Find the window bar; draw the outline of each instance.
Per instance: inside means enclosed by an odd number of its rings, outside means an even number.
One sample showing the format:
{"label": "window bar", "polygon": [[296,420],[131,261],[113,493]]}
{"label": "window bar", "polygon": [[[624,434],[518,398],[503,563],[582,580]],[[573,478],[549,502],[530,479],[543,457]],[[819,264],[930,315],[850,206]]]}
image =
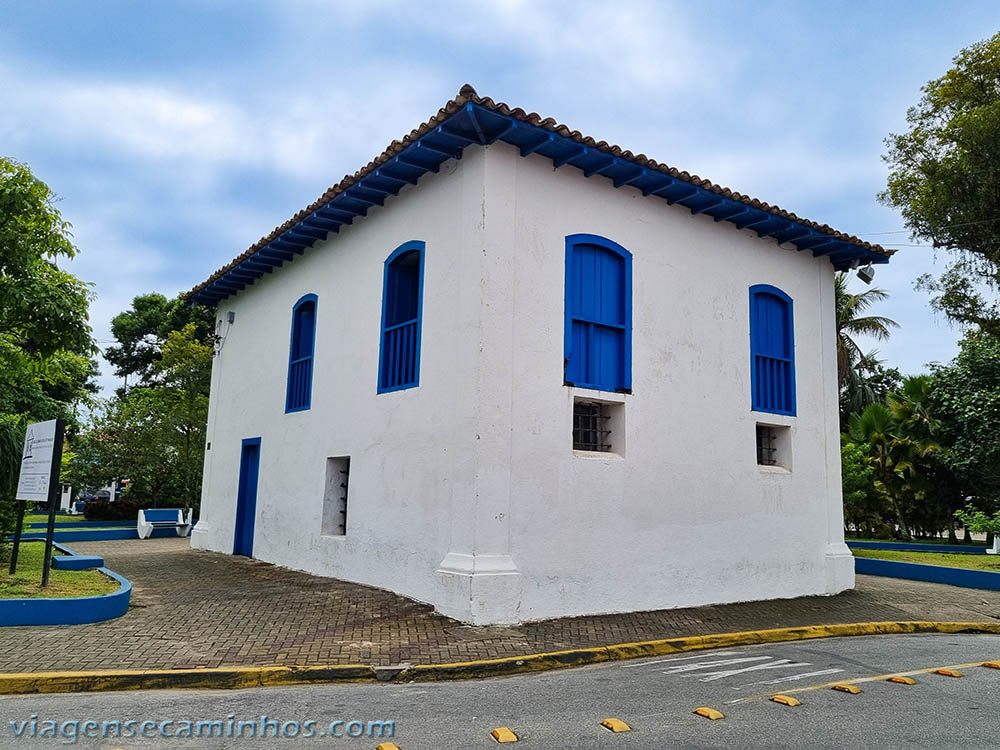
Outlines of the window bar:
{"label": "window bar", "polygon": [[775,455],[776,451],[775,443],[776,439],[775,432],[771,427],[762,425],[757,425],[757,464],[772,466],[777,464]]}
{"label": "window bar", "polygon": [[612,447],[606,436],[612,432],[605,426],[610,418],[601,404],[579,402],[574,405],[573,441],[575,450],[608,452]]}

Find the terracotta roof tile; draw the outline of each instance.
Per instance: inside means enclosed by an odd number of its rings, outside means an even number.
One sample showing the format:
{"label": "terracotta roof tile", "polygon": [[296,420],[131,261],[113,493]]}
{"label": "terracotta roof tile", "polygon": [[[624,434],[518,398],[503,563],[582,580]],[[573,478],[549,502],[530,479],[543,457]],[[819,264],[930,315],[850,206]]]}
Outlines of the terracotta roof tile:
{"label": "terracotta roof tile", "polygon": [[341,181],[327,189],[318,199],[251,245],[248,249],[185,295],[189,299],[276,239],[288,229],[326,204],[332,199],[384,164],[470,103],[566,137],[580,144],[636,163],[642,166],[688,182],[720,195],[774,215],[798,223],[839,240],[887,257],[896,252],[838,231],[827,225],[802,218],[784,209],[717,184],[711,181],[656,161],[643,154],[635,155],[617,145],[585,136],[550,117],[543,118],[535,112],[527,113],[519,107],[511,109],[506,103],[479,96],[473,87],[466,83],[460,90],[458,96],[447,103],[425,122],[400,139],[394,141],[378,156],[352,175],[345,175]]}

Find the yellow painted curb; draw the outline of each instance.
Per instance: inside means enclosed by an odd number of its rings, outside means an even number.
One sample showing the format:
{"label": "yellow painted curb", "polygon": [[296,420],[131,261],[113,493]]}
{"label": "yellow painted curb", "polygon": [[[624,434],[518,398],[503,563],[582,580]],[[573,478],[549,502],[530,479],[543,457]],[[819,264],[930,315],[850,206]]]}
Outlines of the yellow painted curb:
{"label": "yellow painted curb", "polygon": [[334,665],[321,667],[293,667],[285,666],[204,668],[161,670],[116,670],[77,672],[0,673],[0,694],[25,694],[112,691],[176,688],[232,689],[325,682],[375,682],[375,670],[369,665]]}
{"label": "yellow painted curb", "polygon": [[710,649],[835,637],[898,634],[933,633],[1000,633],[1000,622],[890,621],[779,628],[664,639],[485,660],[429,665],[415,665],[402,672],[395,678],[396,682],[475,678],[553,670],[560,668]]}
{"label": "yellow painted curb", "polygon": [[898,684],[913,685],[917,683],[914,678],[907,676],[893,676],[888,678],[887,677],[887,681]]}
{"label": "yellow painted curb", "polygon": [[[835,637],[925,633],[1000,633],[1000,622],[884,621],[876,622],[779,628],[664,639],[485,660],[409,667],[394,677],[394,682],[479,678],[550,670],[568,667],[710,649]],[[329,682],[375,682],[374,666],[357,664],[304,667],[286,666],[204,668],[163,670],[108,670],[85,672],[0,673],[0,694],[58,693],[178,688],[226,689]]]}

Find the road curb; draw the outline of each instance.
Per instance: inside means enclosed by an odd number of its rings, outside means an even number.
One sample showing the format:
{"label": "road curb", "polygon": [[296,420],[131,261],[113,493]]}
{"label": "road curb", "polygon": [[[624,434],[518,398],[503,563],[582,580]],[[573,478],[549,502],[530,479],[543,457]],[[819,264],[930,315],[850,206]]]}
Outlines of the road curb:
{"label": "road curb", "polygon": [[[1000,633],[1000,622],[886,621],[876,622],[779,628],[663,639],[484,660],[434,665],[413,665],[399,672],[392,682],[428,681],[483,678],[529,673],[615,661],[718,648],[834,637],[927,633]],[[236,667],[147,670],[113,670],[66,672],[0,673],[0,695],[184,688],[193,689],[232,689],[290,685],[376,681],[376,668],[371,665],[356,664],[306,667],[290,666]]]}
{"label": "road curb", "polygon": [[232,689],[315,683],[352,682],[375,682],[375,669],[369,665],[332,665],[313,667],[281,666],[200,668],[151,670],[111,670],[66,672],[0,673],[0,694],[69,693],[184,688]]}
{"label": "road curb", "polygon": [[707,649],[847,636],[935,633],[985,633],[1000,634],[1000,622],[900,621],[876,622],[777,628],[655,640],[486,660],[434,665],[415,665],[397,675],[396,682],[481,678],[526,673]]}

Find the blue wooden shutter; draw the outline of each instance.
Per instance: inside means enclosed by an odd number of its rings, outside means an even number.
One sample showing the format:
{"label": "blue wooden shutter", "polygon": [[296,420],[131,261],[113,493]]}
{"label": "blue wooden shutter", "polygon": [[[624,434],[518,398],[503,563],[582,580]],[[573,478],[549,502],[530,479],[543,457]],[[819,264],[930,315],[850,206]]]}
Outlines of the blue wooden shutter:
{"label": "blue wooden shutter", "polygon": [[420,241],[411,241],[397,248],[385,261],[378,392],[384,392],[417,386],[419,382],[423,262],[425,244]]}
{"label": "blue wooden shutter", "polygon": [[795,393],[793,316],[792,299],[778,288],[767,285],[757,285],[750,288],[751,387],[753,410],[771,413],[791,415],[796,414]]}
{"label": "blue wooden shutter", "polygon": [[299,411],[309,409],[311,404],[311,387],[315,338],[317,297],[313,293],[302,297],[293,308],[292,319],[288,379],[286,395],[286,412]]}
{"label": "blue wooden shutter", "polygon": [[573,235],[567,237],[565,383],[572,385],[611,391],[629,390],[631,386],[631,255],[624,249],[607,239],[591,235]]}

